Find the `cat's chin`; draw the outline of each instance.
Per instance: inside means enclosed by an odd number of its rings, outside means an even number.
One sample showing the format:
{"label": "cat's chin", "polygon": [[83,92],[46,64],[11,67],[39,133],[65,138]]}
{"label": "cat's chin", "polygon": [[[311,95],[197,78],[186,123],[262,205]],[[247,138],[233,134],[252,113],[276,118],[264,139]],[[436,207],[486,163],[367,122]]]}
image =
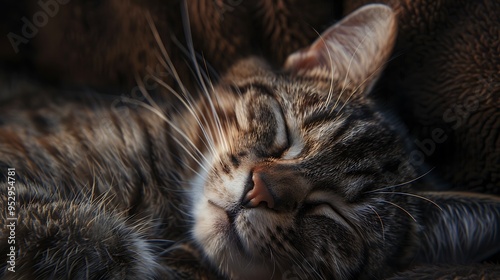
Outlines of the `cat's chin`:
{"label": "cat's chin", "polygon": [[243,211],[239,211],[234,214],[228,213],[225,209],[210,201],[206,200],[198,205],[198,210],[195,214],[195,222],[193,230],[194,237],[212,263],[217,265],[219,269],[232,279],[273,279],[277,274],[276,268],[272,268],[268,260],[260,259],[254,250],[259,247],[258,244],[250,244],[244,233],[242,234],[241,229],[238,225],[238,220],[243,219],[248,219],[247,214]]}

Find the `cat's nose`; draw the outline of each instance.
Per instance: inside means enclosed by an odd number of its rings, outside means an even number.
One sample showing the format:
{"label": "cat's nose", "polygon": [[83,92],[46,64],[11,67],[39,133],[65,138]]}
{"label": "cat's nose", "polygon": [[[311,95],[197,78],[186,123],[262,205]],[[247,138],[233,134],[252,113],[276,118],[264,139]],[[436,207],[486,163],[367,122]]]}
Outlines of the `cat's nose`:
{"label": "cat's nose", "polygon": [[241,205],[246,208],[255,208],[259,207],[272,210],[278,212],[289,212],[298,209],[299,204],[305,197],[309,189],[307,181],[303,178],[293,166],[287,165],[268,163],[264,163],[254,167],[250,173],[244,189],[241,201]]}
{"label": "cat's nose", "polygon": [[269,187],[266,183],[261,172],[257,169],[252,172],[251,178],[253,183],[253,188],[246,193],[244,207],[250,208],[254,208],[260,205],[264,205],[271,209],[274,208],[275,201],[269,189]]}

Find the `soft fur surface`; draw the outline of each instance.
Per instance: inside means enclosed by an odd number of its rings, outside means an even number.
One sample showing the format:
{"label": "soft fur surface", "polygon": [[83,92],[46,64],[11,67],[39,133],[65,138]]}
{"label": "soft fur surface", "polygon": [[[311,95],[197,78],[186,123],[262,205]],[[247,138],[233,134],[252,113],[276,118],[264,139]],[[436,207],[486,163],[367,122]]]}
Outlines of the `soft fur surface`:
{"label": "soft fur surface", "polygon": [[[434,190],[469,190],[498,195],[498,72],[499,4],[493,1],[386,1],[391,7],[373,4],[350,13],[367,1],[192,1],[73,1],[65,5],[16,55],[5,43],[0,46],[4,78],[0,119],[0,168],[16,167],[19,222],[17,226],[18,274],[8,274],[6,263],[8,227],[0,228],[0,276],[6,279],[30,278],[179,279],[332,279],[381,279],[395,275],[395,279],[495,279],[499,265],[481,263],[498,261],[500,204],[498,196]],[[16,13],[30,16],[41,8],[35,3],[7,3]],[[96,87],[110,95],[82,94],[79,89],[61,90],[60,83]],[[0,30],[20,32],[19,22],[7,16],[0,18]],[[39,78],[42,82],[20,87],[16,71]],[[1,207],[7,205],[7,186],[1,173]],[[345,18],[328,28],[343,13]]]}
{"label": "soft fur surface", "polygon": [[[275,66],[279,67],[290,53],[305,46],[316,38],[317,34],[334,22],[334,3],[324,0],[298,2],[285,0],[231,1],[208,0],[190,1],[184,8],[183,1],[171,0],[165,1],[151,0],[147,1],[123,0],[94,1],[72,0],[69,4],[59,5],[59,11],[26,43],[19,43],[17,54],[6,36],[1,38],[0,59],[10,67],[33,65],[38,70],[36,74],[57,82],[69,83],[125,91],[127,96],[138,97],[139,92],[128,93],[137,85],[137,79],[151,85],[155,90],[162,91],[163,87],[156,85],[152,75],[175,88],[177,78],[158,61],[161,51],[155,36],[159,36],[182,82],[196,95],[197,82],[192,73],[192,64],[186,63],[190,58],[186,51],[186,45],[193,46],[199,55],[198,60],[215,79],[237,60],[253,54],[263,55]],[[2,13],[6,14],[0,18],[0,29],[22,36],[23,26],[22,17],[29,19],[42,8],[34,1],[9,1],[3,3]],[[151,22],[154,23],[157,34],[152,33]],[[193,44],[187,43],[191,36]],[[163,95],[172,95],[164,90]],[[189,18],[183,16],[185,11]]]}
{"label": "soft fur surface", "polygon": [[[425,148],[416,148],[430,165],[435,167],[434,172],[444,179],[450,188],[500,194],[500,176],[499,171],[500,147],[499,142],[500,120],[500,47],[500,2],[492,0],[471,1],[453,0],[434,1],[430,0],[404,1],[361,1],[345,1],[346,13],[364,4],[371,2],[385,3],[393,7],[398,16],[399,32],[393,58],[388,64],[386,73],[382,79],[380,92],[397,100],[394,107],[401,109],[400,114],[416,138]],[[443,141],[433,141],[433,134],[443,131]],[[414,161],[420,161],[420,157]]]}

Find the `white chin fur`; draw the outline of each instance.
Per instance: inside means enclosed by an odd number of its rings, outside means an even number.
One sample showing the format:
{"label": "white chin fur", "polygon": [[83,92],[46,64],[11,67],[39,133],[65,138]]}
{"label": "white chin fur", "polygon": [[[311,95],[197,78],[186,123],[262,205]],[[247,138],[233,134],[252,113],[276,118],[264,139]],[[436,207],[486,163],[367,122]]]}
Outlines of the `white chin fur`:
{"label": "white chin fur", "polygon": [[237,238],[227,215],[223,209],[211,204],[207,200],[197,203],[194,213],[195,221],[193,229],[193,236],[197,242],[203,249],[205,254],[210,260],[215,267],[232,279],[266,279],[270,278],[270,272],[261,266],[253,265],[251,260],[240,252],[237,248],[236,242]]}

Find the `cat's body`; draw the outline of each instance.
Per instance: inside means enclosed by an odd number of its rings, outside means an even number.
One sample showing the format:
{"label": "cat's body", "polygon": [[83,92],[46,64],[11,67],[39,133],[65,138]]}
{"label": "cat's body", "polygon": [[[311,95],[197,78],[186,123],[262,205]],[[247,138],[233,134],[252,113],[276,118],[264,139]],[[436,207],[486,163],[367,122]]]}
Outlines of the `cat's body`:
{"label": "cat's body", "polygon": [[[146,278],[161,270],[152,265],[151,258],[162,259],[157,255],[171,244],[171,240],[185,240],[190,224],[187,214],[189,202],[186,183],[182,181],[192,170],[186,170],[190,158],[175,152],[183,149],[174,139],[184,139],[158,115],[141,107],[118,107],[112,102],[73,101],[63,98],[63,105],[53,100],[50,107],[27,106],[25,111],[14,110],[3,115],[10,124],[2,129],[2,169],[15,166],[16,172],[17,217],[19,223],[17,229],[17,246],[26,255],[17,257],[18,273],[10,275],[15,279],[25,275],[39,275],[44,278],[57,278],[86,277],[80,273],[84,268],[75,269],[73,274],[69,273],[66,265],[57,265],[58,261],[43,263],[43,258],[52,259],[40,252],[53,250],[56,258],[80,262],[86,257],[92,262],[86,263],[92,271],[98,270],[100,263],[107,272],[92,272],[92,275],[105,275],[123,280],[126,274],[129,279]],[[105,261],[123,262],[126,269],[113,271]],[[33,250],[30,242],[36,242],[35,235],[43,241],[37,252]],[[135,272],[126,266],[135,263],[139,269]],[[136,239],[145,243],[130,249]],[[177,120],[175,125],[184,130],[189,130]],[[115,249],[108,256],[100,253]],[[7,197],[5,187],[2,191],[3,198]],[[131,259],[119,260],[127,255]],[[154,241],[148,244],[145,237]],[[35,269],[42,262],[44,267]],[[91,225],[86,223],[98,219]],[[112,256],[119,259],[105,259]],[[50,228],[57,228],[54,233]]]}
{"label": "cat's body", "polygon": [[[236,279],[281,278],[367,279],[382,278],[411,265],[444,262],[479,262],[498,251],[500,206],[498,197],[455,193],[415,193],[413,187],[423,175],[419,169],[403,160],[408,153],[406,135],[366,96],[389,56],[396,36],[395,16],[386,6],[371,6],[357,12],[326,32],[310,47],[289,57],[283,71],[277,71],[259,58],[248,58],[231,67],[214,88],[209,82],[196,102],[189,96],[182,97],[185,106],[176,107],[150,102],[92,100],[88,102],[72,102],[62,96],[62,104],[33,102],[36,109],[13,102],[4,106],[0,123],[0,167],[16,169],[17,214],[16,230],[17,274],[10,273],[7,261],[0,263],[4,278],[90,278],[129,279],[162,277],[179,278],[227,277]],[[6,245],[10,228],[1,230],[1,257],[5,257],[11,249]],[[8,203],[5,183],[2,187],[2,207]]]}

